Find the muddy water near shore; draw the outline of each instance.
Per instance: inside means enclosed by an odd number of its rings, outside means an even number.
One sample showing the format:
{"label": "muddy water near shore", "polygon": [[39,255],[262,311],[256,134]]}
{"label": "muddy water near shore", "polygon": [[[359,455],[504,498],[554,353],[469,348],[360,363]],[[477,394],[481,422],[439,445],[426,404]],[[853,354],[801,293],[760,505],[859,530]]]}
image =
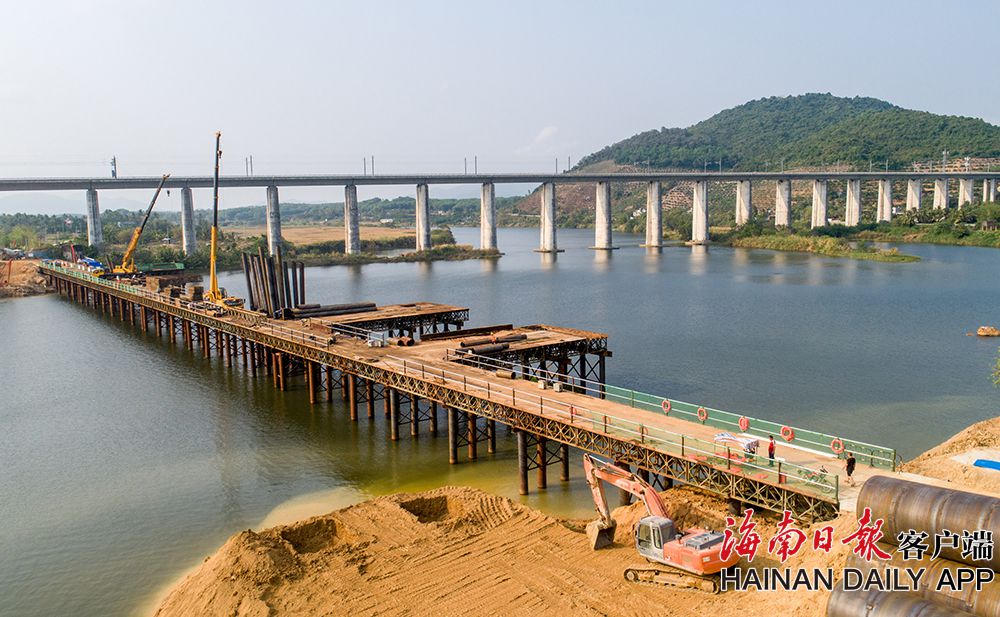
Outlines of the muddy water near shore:
{"label": "muddy water near shore", "polygon": [[[310,407],[303,389],[275,392],[264,378],[256,380],[52,295],[0,302],[0,423],[0,496],[0,604],[14,615],[122,615],[138,613],[151,594],[212,552],[235,531],[260,525],[283,503],[288,516],[335,508],[366,496],[452,484],[470,485],[517,499],[513,442],[501,430],[500,451],[473,464],[448,465],[444,438],[389,443],[385,419],[349,423],[340,400]],[[610,254],[591,251],[592,230],[559,230],[562,252],[555,259],[531,252],[538,242],[537,229],[500,230],[501,260],[309,269],[310,301],[395,303],[421,299],[470,306],[473,324],[548,322],[610,333],[609,380],[616,384],[894,446],[910,458],[975,421],[995,416],[997,395],[988,378],[997,342],[965,337],[965,332],[1000,318],[999,250],[910,244],[902,251],[923,257],[915,264],[885,264],[756,250],[669,248],[650,256],[633,236],[615,236],[623,248]],[[522,502],[555,515],[589,517],[592,508],[576,467],[569,485],[552,480],[546,493],[535,492]],[[455,229],[458,241],[476,244],[479,230]],[[227,273],[222,284],[239,291],[242,276]]]}

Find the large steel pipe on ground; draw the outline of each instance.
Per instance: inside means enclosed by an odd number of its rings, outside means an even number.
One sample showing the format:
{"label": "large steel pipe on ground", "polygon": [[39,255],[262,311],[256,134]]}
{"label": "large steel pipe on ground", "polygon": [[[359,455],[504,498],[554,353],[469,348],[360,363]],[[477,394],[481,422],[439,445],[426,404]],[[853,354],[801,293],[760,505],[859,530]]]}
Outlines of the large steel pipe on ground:
{"label": "large steel pipe on ground", "polygon": [[875,590],[867,591],[845,591],[839,586],[832,592],[828,601],[826,617],[970,617],[970,613],[934,604],[914,594],[899,592],[887,592]]}
{"label": "large steel pipe on ground", "polygon": [[[960,534],[964,531],[988,530],[993,532],[993,538],[1000,538],[1000,499],[984,495],[943,488],[882,476],[876,476],[866,481],[859,495],[857,504],[858,512],[870,507],[873,516],[884,520],[882,531],[888,541],[895,542],[899,533],[911,530],[927,532],[932,540],[936,534],[946,530]],[[941,557],[979,567],[988,567],[1000,571],[1000,551],[995,551],[990,561],[975,561],[961,555],[961,546],[954,548],[947,546],[941,551]]]}
{"label": "large steel pipe on ground", "polygon": [[[915,559],[905,560],[902,552],[896,552],[896,548],[880,543],[881,549],[892,554],[892,559],[888,561],[874,560],[869,562],[854,554],[849,555],[846,566],[866,573],[875,567],[883,572],[888,568],[924,570],[917,593],[925,599],[939,605],[963,611],[978,617],[993,617],[1000,614],[1000,578],[996,578],[992,581],[983,585],[980,591],[976,591],[976,584],[966,584],[960,589],[950,589],[945,585],[938,589],[944,569],[949,571],[951,581],[959,581],[959,569],[969,570],[969,565],[941,558],[931,559],[929,553],[919,560]],[[904,574],[902,580],[907,580]]]}

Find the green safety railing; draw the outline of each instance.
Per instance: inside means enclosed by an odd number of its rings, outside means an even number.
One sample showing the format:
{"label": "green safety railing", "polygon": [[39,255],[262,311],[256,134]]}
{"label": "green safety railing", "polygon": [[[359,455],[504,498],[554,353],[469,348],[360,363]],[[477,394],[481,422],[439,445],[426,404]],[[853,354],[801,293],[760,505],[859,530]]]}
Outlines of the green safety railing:
{"label": "green safety railing", "polygon": [[[876,467],[895,470],[897,465],[897,454],[895,449],[771,421],[637,391],[543,370],[532,368],[528,372],[547,380],[565,384],[575,391],[602,397],[634,408],[681,418],[737,434],[741,433],[766,438],[772,435],[778,440],[821,452],[829,452],[841,458],[851,451],[860,462]],[[470,362],[484,367],[509,369],[528,368],[514,363],[478,355],[455,353],[454,359],[465,362]],[[746,429],[741,427],[741,419],[745,422]]]}

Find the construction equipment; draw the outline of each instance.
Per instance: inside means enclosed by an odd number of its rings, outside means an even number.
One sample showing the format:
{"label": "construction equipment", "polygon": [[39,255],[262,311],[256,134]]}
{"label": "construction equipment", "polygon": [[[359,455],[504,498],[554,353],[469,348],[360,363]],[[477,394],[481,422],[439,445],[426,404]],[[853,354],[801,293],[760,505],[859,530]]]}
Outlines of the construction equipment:
{"label": "construction equipment", "polygon": [[701,528],[694,528],[678,533],[659,494],[646,482],[626,469],[623,469],[584,453],[584,471],[600,518],[586,525],[586,533],[594,550],[609,546],[614,538],[616,523],[611,514],[601,481],[605,481],[636,496],[643,501],[648,514],[637,523],[634,531],[635,543],[638,553],[652,563],[631,566],[625,569],[624,576],[629,581],[691,588],[712,593],[719,593],[718,573],[735,564],[740,558],[734,553],[724,560],[721,554],[724,534]]}
{"label": "construction equipment", "polygon": [[229,297],[218,287],[217,270],[217,248],[218,226],[219,184],[220,161],[222,154],[220,145],[221,139],[221,131],[217,131],[215,135],[215,160],[213,190],[213,219],[210,240],[210,276],[209,289],[205,294],[205,298],[208,302],[233,307],[241,307],[245,304],[242,298]]}
{"label": "construction equipment", "polygon": [[141,222],[135,229],[122,259],[121,265],[112,267],[110,274],[115,275],[127,275],[136,274],[140,271],[136,266],[134,260],[134,255],[140,238],[149,219],[154,206],[165,182],[171,175],[164,173]]}

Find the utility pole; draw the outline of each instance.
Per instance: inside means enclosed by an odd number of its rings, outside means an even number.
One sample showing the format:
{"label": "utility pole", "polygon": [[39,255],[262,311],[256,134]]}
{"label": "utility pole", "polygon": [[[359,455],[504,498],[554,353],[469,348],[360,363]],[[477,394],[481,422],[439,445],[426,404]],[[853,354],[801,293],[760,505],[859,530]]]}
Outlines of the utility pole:
{"label": "utility pole", "polygon": [[571,157],[569,156],[567,156],[567,172],[570,168],[571,170]]}
{"label": "utility pole", "polygon": [[116,156],[113,156],[110,162],[111,168],[111,175],[112,179],[117,179],[117,165]]}
{"label": "utility pole", "polygon": [[474,157],[474,173],[478,175],[478,157],[476,154]]}
{"label": "utility pole", "polygon": [[559,161],[557,156],[555,159],[555,171],[557,175],[559,172]]}
{"label": "utility pole", "polygon": [[254,174],[253,163],[253,158],[252,153],[249,157],[249,171],[251,176],[255,175]]}
{"label": "utility pole", "polygon": [[467,157],[466,157],[462,160],[464,160],[464,174],[466,175],[468,174]]}
{"label": "utility pole", "polygon": [[373,177],[375,174],[375,166],[374,155],[371,155],[371,170]]}
{"label": "utility pole", "polygon": [[367,157],[363,157],[363,175],[367,176]]}

